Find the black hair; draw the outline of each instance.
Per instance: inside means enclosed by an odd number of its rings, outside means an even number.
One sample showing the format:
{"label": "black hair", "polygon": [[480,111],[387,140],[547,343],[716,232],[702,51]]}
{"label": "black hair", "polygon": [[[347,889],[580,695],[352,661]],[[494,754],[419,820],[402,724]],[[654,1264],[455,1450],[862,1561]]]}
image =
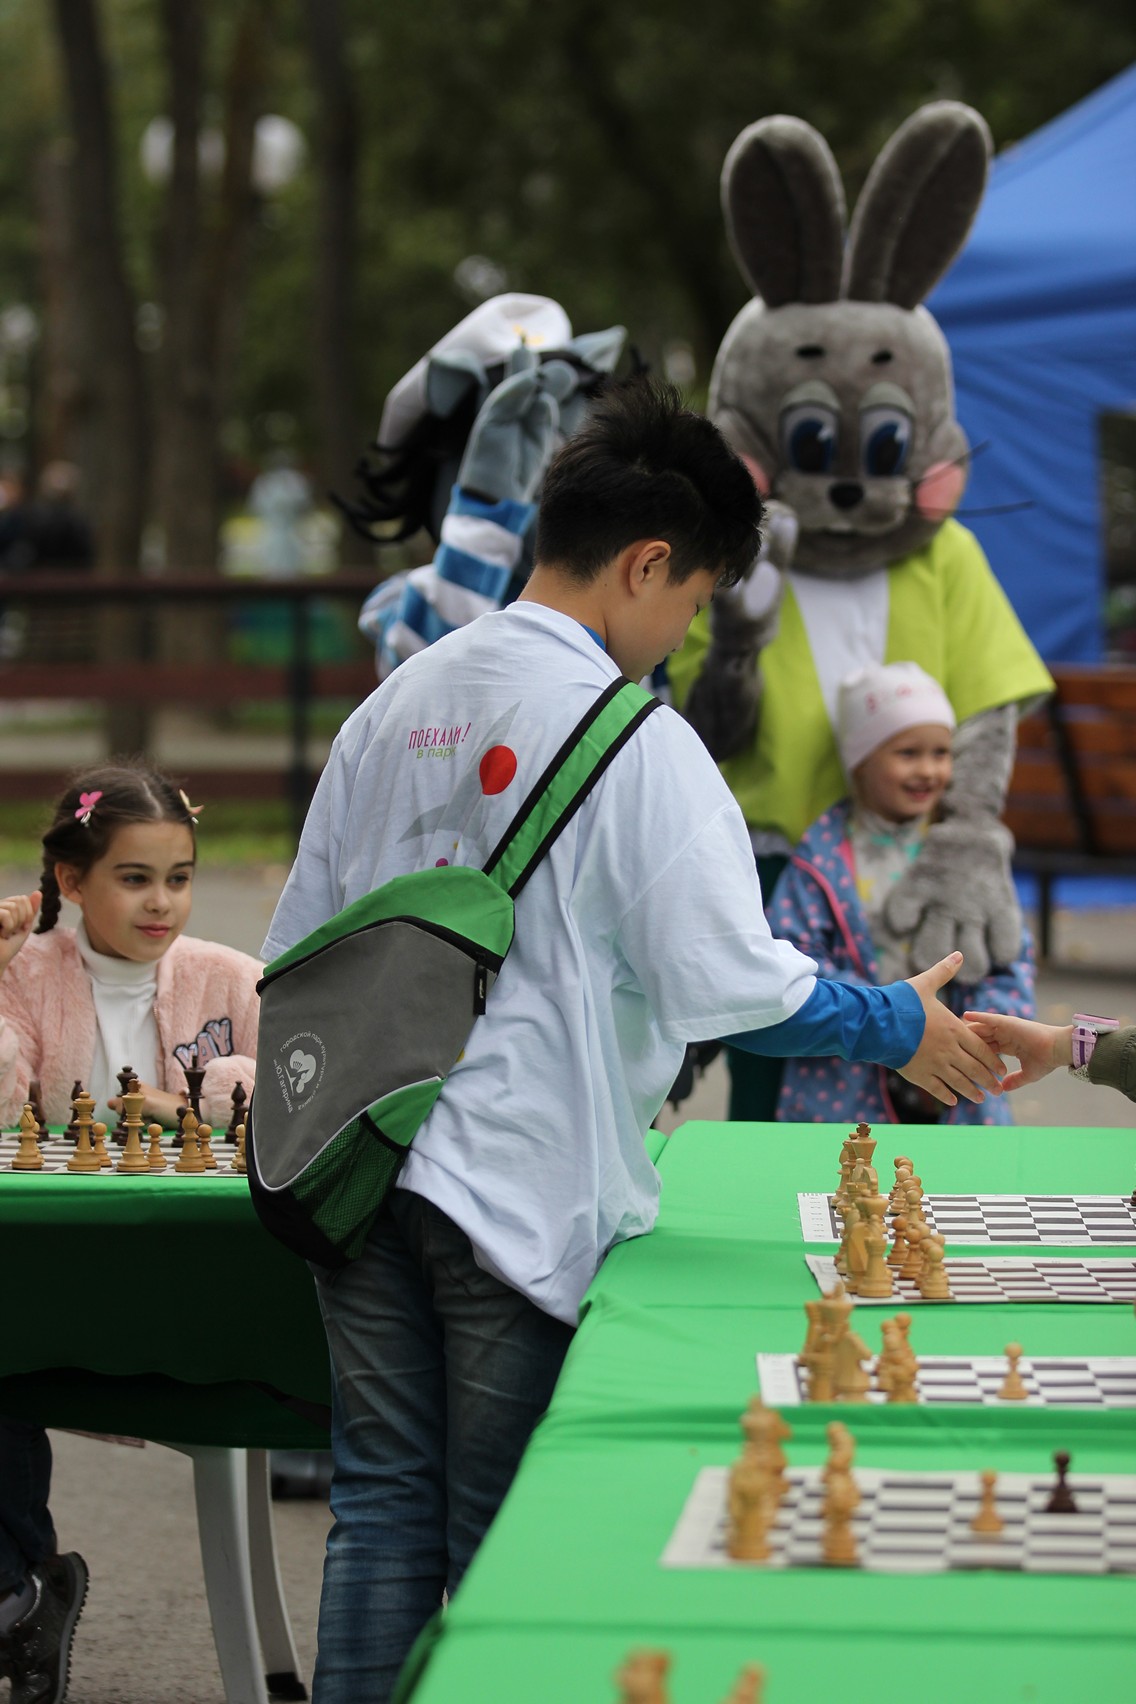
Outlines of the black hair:
{"label": "black hair", "polygon": [[677,388],[641,376],[608,386],[593,406],[584,427],[564,445],[549,465],[541,491],[535,560],[588,582],[625,547],[641,539],[658,537],[671,545],[669,578],[681,582],[698,570],[717,571],[720,585],[736,585],[753,562],[761,544],[762,500],[746,468],[711,422],[685,407]]}
{"label": "black hair", "polygon": [[[49,932],[60,916],[61,897],[55,873],[57,862],[73,867],[83,876],[104,856],[116,831],[127,824],[152,821],[184,824],[193,831],[197,824],[177,786],[167,777],[145,765],[141,760],[117,759],[100,768],[85,770],[71,779],[58,803],[52,821],[43,837],[42,903],[35,933]],[[83,812],[84,797],[100,795],[87,812]]]}

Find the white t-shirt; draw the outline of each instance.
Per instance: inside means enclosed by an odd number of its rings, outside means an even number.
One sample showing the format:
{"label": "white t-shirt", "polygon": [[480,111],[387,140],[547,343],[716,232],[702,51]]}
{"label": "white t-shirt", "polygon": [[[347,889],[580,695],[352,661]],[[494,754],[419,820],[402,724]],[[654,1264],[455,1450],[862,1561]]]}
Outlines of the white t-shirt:
{"label": "white t-shirt", "polygon": [[[621,750],[518,897],[514,943],[469,1042],[409,1153],[399,1184],[431,1200],[468,1234],[480,1265],[569,1323],[604,1254],[617,1242],[650,1230],[657,1214],[659,1180],[643,1138],[677,1074],[686,1042],[766,1026],[792,1016],[814,988],[815,963],[769,933],[742,813],[694,731],[665,706],[654,712]],[[445,861],[480,866],[578,720],[620,671],[581,624],[540,604],[523,602],[479,618],[405,663],[344,723],[315,794],[294,866],[262,951],[271,960],[336,912],[393,877]]]}

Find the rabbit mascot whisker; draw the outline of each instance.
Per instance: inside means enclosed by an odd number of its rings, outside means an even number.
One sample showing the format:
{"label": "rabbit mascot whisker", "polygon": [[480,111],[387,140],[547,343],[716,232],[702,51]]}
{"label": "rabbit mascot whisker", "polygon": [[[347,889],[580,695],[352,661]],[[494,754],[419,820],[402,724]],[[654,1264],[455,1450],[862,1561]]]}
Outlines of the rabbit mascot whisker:
{"label": "rabbit mascot whisker", "polygon": [[959,980],[978,981],[1019,952],[1022,924],[1010,871],[1011,835],[999,820],[1014,761],[1017,713],[1053,687],[972,534],[952,518],[965,488],[970,448],[956,417],[946,340],[922,301],[962,246],[984,191],[991,141],[982,117],[956,102],[920,108],[890,139],[870,171],[846,237],[844,196],[834,159],[822,136],[798,118],[771,116],[743,130],[728,154],[722,176],[723,209],[734,254],[755,295],[725,333],[712,376],[708,413],[747,464],[768,502],[764,555],[741,587],[716,597],[668,668],[676,702],[702,735],[746,814],[764,884],[807,827],[847,791],[832,727],[839,683],[857,669],[883,662],[915,660],[945,688],[957,718],[954,776],[939,820],[889,900],[886,922],[918,971],[957,947],[966,956]]}

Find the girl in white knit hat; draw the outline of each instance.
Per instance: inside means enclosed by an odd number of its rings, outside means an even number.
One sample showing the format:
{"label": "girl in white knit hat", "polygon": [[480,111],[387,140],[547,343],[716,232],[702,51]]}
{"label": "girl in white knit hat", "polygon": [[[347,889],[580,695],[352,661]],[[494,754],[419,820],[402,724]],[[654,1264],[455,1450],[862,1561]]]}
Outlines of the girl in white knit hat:
{"label": "girl in white knit hat", "polygon": [[[885,983],[927,968],[912,961],[908,942],[897,940],[882,915],[890,891],[917,856],[951,778],[951,741],[956,718],[944,690],[916,663],[900,662],[863,669],[840,683],[837,707],[837,739],[851,795],[824,813],[806,833],[775,888],[768,915],[774,932],[818,961],[819,974],[846,982]],[[1009,1123],[1009,1108],[999,1097],[946,1109],[886,1068],[831,1059],[788,1060],[778,1101],[777,1118],[788,1121]],[[948,987],[942,996],[961,1014],[964,1005],[1021,1017],[1034,1016],[1033,946],[1027,935],[1018,962],[997,967],[965,997]]]}

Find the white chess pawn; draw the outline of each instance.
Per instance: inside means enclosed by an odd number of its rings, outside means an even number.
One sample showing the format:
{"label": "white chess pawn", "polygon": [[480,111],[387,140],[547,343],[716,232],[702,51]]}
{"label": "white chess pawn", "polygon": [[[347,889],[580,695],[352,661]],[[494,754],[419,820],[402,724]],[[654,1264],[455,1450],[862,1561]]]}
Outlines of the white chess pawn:
{"label": "white chess pawn", "polygon": [[1022,1401],[1028,1399],[1029,1391],[1019,1371],[1018,1364],[1022,1355],[1022,1348],[1020,1344],[1012,1343],[1006,1345],[1005,1351],[1008,1363],[1008,1372],[998,1392],[998,1399],[1004,1401]]}

